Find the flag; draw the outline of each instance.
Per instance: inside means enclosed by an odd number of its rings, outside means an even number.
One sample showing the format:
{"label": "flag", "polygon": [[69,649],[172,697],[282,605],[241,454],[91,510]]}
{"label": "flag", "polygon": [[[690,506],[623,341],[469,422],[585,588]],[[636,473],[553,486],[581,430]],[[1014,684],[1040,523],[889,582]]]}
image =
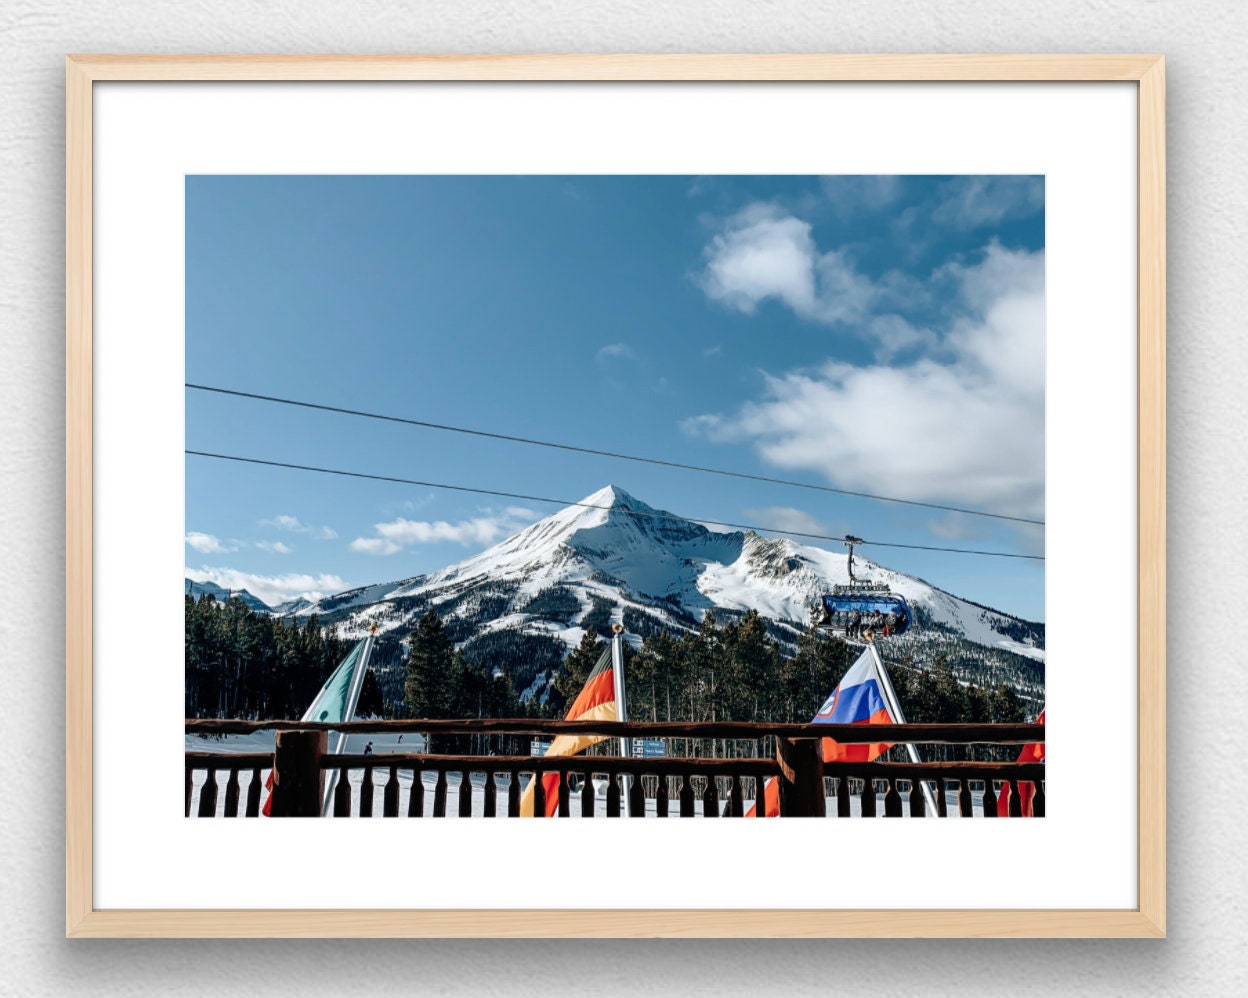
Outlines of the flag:
{"label": "flag", "polygon": [[[879,673],[876,658],[868,647],[853,664],[811,722],[817,724],[884,724],[897,723],[887,705],[883,691],[885,684]],[[871,762],[890,747],[892,743],[842,744],[826,737],[822,742],[824,762]],[[767,817],[779,816],[779,799],[777,778],[772,777],[765,783],[764,794]],[[757,816],[756,803],[745,816]]]}
{"label": "flag", "polygon": [[[779,787],[776,777],[769,777],[764,786],[765,817],[776,817],[780,816],[779,795]],[[748,817],[757,817],[757,800],[744,815]]]}
{"label": "flag", "polygon": [[[565,716],[565,720],[599,721],[616,721],[619,715],[616,692],[612,650],[609,644],[589,675],[583,688]],[[607,736],[576,733],[556,736],[545,754],[549,756],[568,756],[578,754],[590,746],[605,740]],[[560,773],[545,773],[542,778],[546,799],[546,817],[554,816],[557,811]],[[535,786],[531,781],[520,800],[519,811],[520,816],[534,816]]]}
{"label": "flag", "polygon": [[[372,641],[371,636],[360,641],[336,668],[302,717],[301,721],[332,722],[343,722],[352,720],[363,683],[363,672],[367,665],[368,656],[365,647]],[[271,770],[264,786],[268,792],[262,811],[265,816],[270,816],[274,774]],[[334,752],[339,750],[346,736],[339,736]]]}
{"label": "flag", "polygon": [[[1030,781],[1019,782],[1020,812],[1022,817],[1034,817],[1035,784]],[[1020,763],[1045,763],[1045,742],[1028,744],[1024,746],[1016,761]],[[1009,810],[1011,794],[1009,782],[1003,784],[997,803],[997,817],[1009,817]],[[1045,720],[1045,711],[1042,710],[1034,723],[1044,724]]]}
{"label": "flag", "polygon": [[[812,722],[816,724],[886,724],[897,723],[887,705],[884,692],[885,682],[879,674],[876,658],[868,647],[863,652],[819,710]],[[870,762],[885,752],[892,743],[861,743],[841,744],[830,738],[822,740],[824,762]]]}

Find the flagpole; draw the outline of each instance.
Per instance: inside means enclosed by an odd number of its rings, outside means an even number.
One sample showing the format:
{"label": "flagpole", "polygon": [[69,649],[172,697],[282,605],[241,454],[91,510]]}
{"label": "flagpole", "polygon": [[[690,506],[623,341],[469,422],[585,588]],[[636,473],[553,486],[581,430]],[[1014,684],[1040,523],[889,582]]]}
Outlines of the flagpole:
{"label": "flagpole", "polygon": [[[883,684],[883,691],[889,708],[897,724],[907,724],[886,668],[874,642],[867,642]],[[919,784],[930,812],[934,816],[939,816],[935,798],[928,782],[920,780],[915,782]],[[918,764],[922,761],[914,743],[904,743],[912,763]]]}
{"label": "flagpole", "polygon": [[[611,649],[613,677],[617,719],[622,722],[627,720],[623,664],[623,627],[615,623],[612,627]],[[626,817],[630,816],[630,799],[628,777],[622,775],[623,813]],[[620,735],[620,756],[631,757],[627,735]]]}

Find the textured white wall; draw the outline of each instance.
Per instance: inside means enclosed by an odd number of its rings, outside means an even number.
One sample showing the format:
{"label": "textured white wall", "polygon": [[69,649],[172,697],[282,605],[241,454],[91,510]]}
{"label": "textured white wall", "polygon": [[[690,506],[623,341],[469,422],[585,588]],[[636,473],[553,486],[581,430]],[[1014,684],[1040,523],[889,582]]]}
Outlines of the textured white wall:
{"label": "textured white wall", "polygon": [[[1205,0],[1184,3],[1069,0],[1010,5],[986,1],[879,0],[814,4],[807,0],[636,0],[606,5],[581,0],[400,2],[386,0],[216,0],[168,4],[143,0],[5,0],[0,9],[0,647],[3,670],[4,807],[0,811],[0,993],[120,995],[377,991],[487,995],[622,994],[657,986],[678,994],[821,994],[854,989],[886,996],[932,993],[1222,994],[1246,989],[1244,821],[1245,669],[1207,623],[1208,611],[1242,617],[1248,528],[1245,524],[1245,293],[1248,182],[1242,159],[1248,119],[1241,78],[1248,26],[1244,5]],[[410,52],[415,51],[1011,52],[1160,51],[1169,56],[1170,812],[1170,939],[1164,942],[591,942],[66,942],[63,938],[63,661],[63,59],[66,52]],[[764,856],[744,876],[765,876]],[[971,869],[967,876],[1001,876],[1001,871]],[[516,876],[540,875],[522,863]]]}

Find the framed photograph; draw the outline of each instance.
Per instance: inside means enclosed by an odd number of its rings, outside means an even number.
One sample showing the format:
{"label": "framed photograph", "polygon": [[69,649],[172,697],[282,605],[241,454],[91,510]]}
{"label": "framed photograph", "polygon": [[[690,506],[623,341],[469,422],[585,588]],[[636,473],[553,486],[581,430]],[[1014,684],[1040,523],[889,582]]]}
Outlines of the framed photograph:
{"label": "framed photograph", "polygon": [[305,57],[70,56],[67,65],[67,479],[66,928],[68,936],[1161,936],[1165,934],[1165,426],[1164,59],[1159,56],[506,56]]}

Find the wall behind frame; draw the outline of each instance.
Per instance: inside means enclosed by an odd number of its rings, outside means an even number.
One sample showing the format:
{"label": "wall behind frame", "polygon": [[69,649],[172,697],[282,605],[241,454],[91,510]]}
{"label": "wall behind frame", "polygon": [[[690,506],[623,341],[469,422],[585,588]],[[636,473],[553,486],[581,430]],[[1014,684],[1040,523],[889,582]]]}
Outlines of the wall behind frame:
{"label": "wall behind frame", "polygon": [[[1242,455],[1248,417],[1238,399],[1248,364],[1238,292],[1248,260],[1240,234],[1248,221],[1248,182],[1239,166],[1237,138],[1248,132],[1248,111],[1233,85],[1248,38],[1248,12],[1214,0],[1147,4],[1061,0],[1009,9],[982,0],[946,5],[918,0],[882,0],[872,5],[635,0],[598,11],[564,0],[533,7],[522,0],[400,3],[360,0],[347,10],[333,0],[223,0],[210,6],[167,6],[147,0],[10,0],[0,17],[5,82],[0,95],[0,311],[4,350],[0,371],[0,566],[0,653],[12,691],[5,723],[13,806],[0,810],[0,855],[6,871],[0,947],[5,994],[139,995],[300,993],[313,996],[373,987],[410,993],[537,996],[585,993],[584,974],[594,971],[595,994],[632,994],[643,981],[680,994],[808,994],[867,989],[878,995],[999,993],[1003,981],[1019,996],[1077,990],[1084,994],[1223,993],[1241,983],[1247,917],[1228,886],[1245,881],[1245,858],[1235,846],[1247,815],[1237,763],[1247,748],[1240,718],[1247,684],[1227,637],[1193,626],[1209,585],[1235,607],[1245,594],[1245,570],[1236,552],[1248,544],[1241,497],[1248,486]],[[1169,119],[1169,597],[1172,615],[1169,661],[1169,930],[1166,942],[330,942],[66,942],[63,938],[63,269],[63,55],[68,52],[742,51],[979,52],[1166,52]]]}

